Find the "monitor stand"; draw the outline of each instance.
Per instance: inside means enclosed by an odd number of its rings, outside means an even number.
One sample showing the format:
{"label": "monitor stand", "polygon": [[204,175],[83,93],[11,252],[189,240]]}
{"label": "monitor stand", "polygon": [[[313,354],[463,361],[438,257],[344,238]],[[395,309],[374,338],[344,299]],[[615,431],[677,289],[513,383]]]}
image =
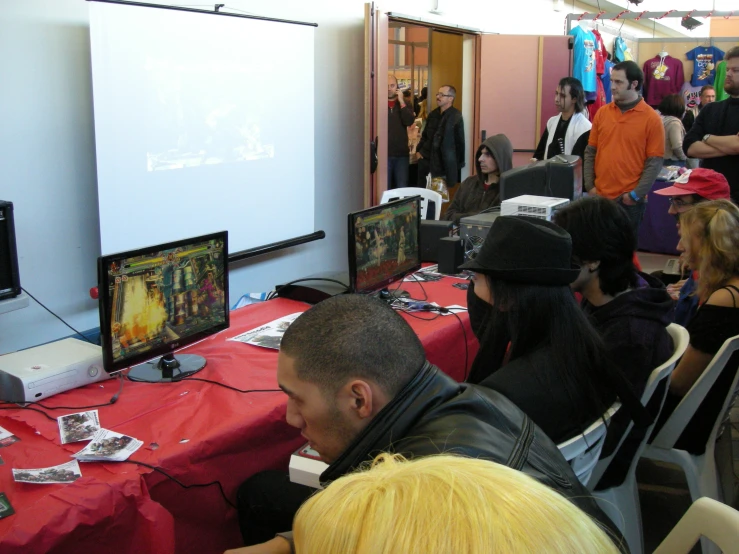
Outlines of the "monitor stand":
{"label": "monitor stand", "polygon": [[128,374],[128,379],[132,381],[153,383],[166,382],[175,382],[190,376],[198,372],[204,368],[206,364],[206,360],[203,356],[192,354],[181,354],[176,357],[171,353],[163,356],[157,361],[152,361],[137,365],[131,368]]}
{"label": "monitor stand", "polygon": [[377,293],[377,297],[382,300],[391,301],[398,299],[405,298],[409,298],[411,294],[407,291],[402,289],[396,289],[390,290],[386,288]]}

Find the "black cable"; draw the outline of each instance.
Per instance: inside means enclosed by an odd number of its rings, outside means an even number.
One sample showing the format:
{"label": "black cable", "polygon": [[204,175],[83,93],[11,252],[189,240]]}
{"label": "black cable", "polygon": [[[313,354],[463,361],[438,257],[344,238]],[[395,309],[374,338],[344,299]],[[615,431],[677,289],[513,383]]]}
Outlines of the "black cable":
{"label": "black cable", "polygon": [[35,408],[24,406],[4,407],[0,406],[0,410],[10,410],[21,409],[30,410],[39,413],[48,419],[55,422],[57,421],[55,417],[50,416],[44,412]]}
{"label": "black cable", "polygon": [[468,357],[469,359],[468,344],[467,337],[463,322],[457,313],[453,310],[448,310],[451,314],[455,316],[459,323],[463,333],[465,348],[465,356],[464,373],[464,377],[463,382],[466,382],[468,375]]}
{"label": "black cable", "polygon": [[220,481],[215,481],[202,484],[193,484],[187,485],[183,483],[176,478],[170,475],[163,470],[155,466],[135,460],[129,459],[118,462],[111,462],[114,463],[131,463],[145,467],[146,467],[163,475],[185,489],[196,488],[202,488],[217,485],[223,498],[228,505],[237,510],[237,506],[232,503],[227,496]]}
{"label": "black cable", "polygon": [[127,378],[132,382],[151,384],[169,384],[174,382],[195,381],[203,382],[212,384],[241,393],[277,392],[285,392],[281,389],[250,389],[244,390],[219,382],[211,380],[194,377],[189,377],[173,378],[169,381],[159,381],[155,382],[145,381],[138,381],[138,380]]}
{"label": "black cable", "polygon": [[21,290],[24,292],[36,302],[43,308],[51,314],[58,319],[65,325],[72,330],[86,341],[92,344],[96,344],[87,338],[87,337],[70,325],[59,316],[52,311],[42,303],[35,297],[29,292],[25,289],[21,287]]}
{"label": "black cable", "polygon": [[243,390],[215,381],[200,378],[190,377],[186,377],[181,379],[177,380],[177,382],[188,381],[198,381],[212,384],[216,385],[241,393],[250,393],[273,392],[285,392],[281,389],[251,389]]}
{"label": "black cable", "polygon": [[[124,381],[121,374],[119,374],[120,383],[119,390],[114,395],[108,403],[86,406],[56,406],[52,407],[45,405],[40,402],[30,401],[8,401],[0,400],[4,404],[16,404],[35,405],[48,410],[68,409],[69,410],[81,410],[94,408],[105,407],[114,404],[121,395]],[[19,409],[32,409],[25,406],[18,406]],[[17,409],[15,408],[2,408],[5,409]]]}

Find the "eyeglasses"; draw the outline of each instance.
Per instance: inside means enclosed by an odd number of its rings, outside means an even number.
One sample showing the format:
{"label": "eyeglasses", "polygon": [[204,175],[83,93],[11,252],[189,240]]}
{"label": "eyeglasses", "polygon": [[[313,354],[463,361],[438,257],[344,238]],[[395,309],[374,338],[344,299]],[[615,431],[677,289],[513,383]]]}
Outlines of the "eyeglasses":
{"label": "eyeglasses", "polygon": [[671,197],[669,197],[668,200],[670,204],[677,208],[687,207],[690,206],[694,205],[694,202],[686,202],[686,201],[679,198]]}
{"label": "eyeglasses", "polygon": [[450,94],[446,94],[438,93],[437,92],[436,97],[452,97],[455,95]]}

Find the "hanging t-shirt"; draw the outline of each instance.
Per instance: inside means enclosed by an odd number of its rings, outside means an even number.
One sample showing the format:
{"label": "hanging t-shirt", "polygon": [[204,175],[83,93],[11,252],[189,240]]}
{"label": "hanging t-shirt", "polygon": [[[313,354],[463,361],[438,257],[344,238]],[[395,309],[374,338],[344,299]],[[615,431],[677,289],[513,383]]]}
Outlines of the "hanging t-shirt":
{"label": "hanging t-shirt", "polygon": [[692,86],[701,86],[709,84],[714,85],[715,70],[716,66],[724,57],[724,52],[716,47],[713,46],[709,47],[697,47],[686,53],[686,59],[694,61],[694,67],[691,82]]}
{"label": "hanging t-shirt", "polygon": [[715,101],[721,101],[729,97],[729,94],[725,91],[724,86],[726,75],[726,63],[727,62],[723,61],[718,64],[715,77],[714,84],[715,92],[716,96]]}
{"label": "hanging t-shirt", "polygon": [[686,110],[688,110],[697,107],[700,103],[700,96],[701,86],[696,87],[692,86],[690,82],[686,81],[680,91],[684,101]]}
{"label": "hanging t-shirt", "polygon": [[663,58],[656,56],[646,62],[643,67],[644,79],[644,97],[646,102],[651,106],[656,108],[664,97],[670,94],[680,93],[682,87],[684,83],[683,65],[681,61],[668,55]]}
{"label": "hanging t-shirt", "polygon": [[585,92],[596,92],[596,82],[595,49],[596,39],[592,32],[577,26],[568,33],[574,37],[574,58],[573,77],[577,78],[582,84]]}
{"label": "hanging t-shirt", "polygon": [[597,89],[595,101],[587,104],[587,108],[589,113],[589,117],[590,121],[594,121],[595,116],[598,110],[607,103],[603,85],[599,79],[597,82]]}
{"label": "hanging t-shirt", "polygon": [[596,75],[602,75],[605,70],[605,62],[607,59],[607,51],[604,45],[604,42],[600,33],[596,28],[592,32],[596,40],[595,49],[596,71]]}
{"label": "hanging t-shirt", "polygon": [[612,99],[611,84],[611,72],[615,64],[611,60],[606,60],[604,64],[605,67],[603,75],[601,75],[601,81],[603,85],[606,101],[606,103],[610,103]]}
{"label": "hanging t-shirt", "polygon": [[614,41],[614,57],[617,62],[628,61],[633,61],[633,56],[631,52],[624,39],[620,37],[616,37]]}

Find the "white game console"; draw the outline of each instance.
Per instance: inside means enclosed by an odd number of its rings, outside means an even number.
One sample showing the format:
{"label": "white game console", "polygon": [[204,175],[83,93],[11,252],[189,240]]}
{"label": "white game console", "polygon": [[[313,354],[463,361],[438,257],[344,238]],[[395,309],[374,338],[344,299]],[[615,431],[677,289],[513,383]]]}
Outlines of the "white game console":
{"label": "white game console", "polygon": [[112,377],[103,368],[101,347],[96,345],[72,338],[71,338],[0,356],[0,400],[17,402],[21,403],[42,400],[59,393],[95,382],[108,379]]}
{"label": "white game console", "polygon": [[522,215],[544,219],[551,221],[552,216],[555,211],[569,203],[569,199],[537,196],[533,195],[524,195],[506,200],[501,203],[501,215],[506,216],[518,216]]}

